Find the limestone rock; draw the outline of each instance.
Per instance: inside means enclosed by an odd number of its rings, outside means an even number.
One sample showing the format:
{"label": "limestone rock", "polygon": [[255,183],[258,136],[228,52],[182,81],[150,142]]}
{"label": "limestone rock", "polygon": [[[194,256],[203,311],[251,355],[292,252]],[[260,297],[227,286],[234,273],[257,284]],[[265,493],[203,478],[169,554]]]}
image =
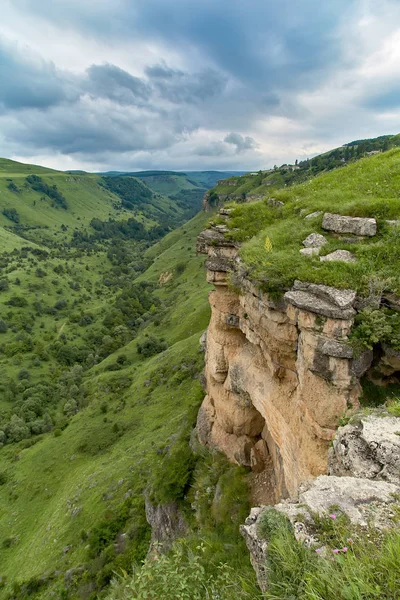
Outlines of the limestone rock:
{"label": "limestone rock", "polygon": [[377,229],[376,219],[372,218],[366,218],[346,216],[337,214],[325,213],[323,219],[322,225],[323,229],[336,232],[337,233],[349,233],[362,236],[372,236],[376,235]]}
{"label": "limestone rock", "polygon": [[352,307],[356,298],[356,292],[350,289],[339,289],[324,285],[303,282],[296,280],[293,286],[293,290],[300,290],[309,292],[317,297],[327,301],[342,309],[346,309]]}
{"label": "limestone rock", "polygon": [[326,238],[322,235],[317,233],[312,233],[302,242],[305,248],[319,248],[323,246],[328,242]]}
{"label": "limestone rock", "polygon": [[163,551],[167,551],[175,539],[184,536],[189,530],[177,503],[175,502],[163,505],[154,505],[150,500],[147,493],[145,493],[145,506],[146,518],[152,530],[152,534],[149,553],[151,552],[154,542],[163,545]]}
{"label": "limestone rock", "polygon": [[360,355],[354,358],[352,362],[352,367],[351,365],[353,375],[358,378],[362,377],[370,367],[372,363],[373,359],[373,350],[367,350],[360,353]]}
{"label": "limestone rock", "polygon": [[[371,519],[376,526],[381,526],[386,506],[394,504],[396,495],[400,492],[400,487],[384,481],[374,481],[369,479],[354,477],[342,477],[322,475],[315,479],[307,489],[299,494],[298,504],[302,506],[306,505],[309,512],[327,516],[331,513],[331,506],[338,506],[341,511],[346,514],[352,523],[366,526]],[[285,513],[285,502],[275,507]]]}
{"label": "limestone rock", "polygon": [[352,475],[377,480],[383,480],[400,485],[400,418],[375,416],[363,417],[359,423],[354,425],[350,424],[339,428],[333,446],[329,453],[328,467],[329,473],[336,475]]}
{"label": "limestone rock", "polygon": [[321,248],[319,247],[308,247],[306,248],[300,249],[300,254],[304,256],[309,257],[318,256],[320,252]]}
{"label": "limestone rock", "polygon": [[353,351],[352,347],[347,344],[339,342],[333,339],[328,339],[326,340],[321,340],[321,352],[326,355],[334,357],[339,358],[349,359],[353,357]]}
{"label": "limestone rock", "polygon": [[212,228],[212,229],[220,233],[224,234],[229,232],[229,228],[225,225],[221,224],[217,225],[213,225]]}
{"label": "limestone rock", "polygon": [[320,257],[320,261],[322,262],[331,261],[339,261],[349,263],[353,263],[357,260],[354,255],[350,252],[346,250],[337,250],[325,256]]}
{"label": "limestone rock", "polygon": [[208,331],[207,328],[201,336],[199,342],[201,350],[201,351],[205,352],[207,348],[207,335]]}
{"label": "limestone rock", "polygon": [[400,220],[386,220],[386,224],[390,227],[399,227],[400,225]]}
{"label": "limestone rock", "polygon": [[225,238],[224,234],[217,230],[211,229],[207,229],[200,233],[197,239],[197,244],[196,249],[198,253],[203,254],[208,254],[208,248],[211,246],[215,247],[224,246],[228,246],[235,247],[235,243]]}
{"label": "limestone rock", "polygon": [[260,538],[257,531],[257,523],[258,519],[265,509],[265,507],[256,507],[251,509],[250,515],[246,519],[245,524],[240,526],[240,531],[245,540],[248,550],[249,550],[251,563],[256,573],[258,584],[262,592],[266,592],[268,588],[267,563],[267,558],[268,542]]}
{"label": "limestone rock", "polygon": [[340,307],[335,303],[317,295],[311,291],[294,290],[287,292],[284,296],[285,300],[298,308],[336,319],[350,319],[355,315],[355,311],[352,307],[344,308]]}

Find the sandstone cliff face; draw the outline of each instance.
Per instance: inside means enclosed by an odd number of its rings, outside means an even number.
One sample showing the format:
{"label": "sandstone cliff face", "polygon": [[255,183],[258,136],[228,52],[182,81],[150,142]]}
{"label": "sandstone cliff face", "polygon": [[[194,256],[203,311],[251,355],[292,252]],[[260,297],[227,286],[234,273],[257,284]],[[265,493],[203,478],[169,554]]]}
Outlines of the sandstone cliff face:
{"label": "sandstone cliff face", "polygon": [[[272,461],[274,477],[275,501],[296,494],[300,484],[326,472],[329,444],[334,438],[339,419],[348,408],[357,407],[360,393],[359,377],[369,366],[372,358],[367,355],[355,360],[346,342],[353,323],[355,295],[351,290],[339,291],[329,287],[298,282],[280,301],[274,300],[241,275],[238,259],[238,247],[225,239],[222,225],[201,233],[198,242],[198,251],[207,255],[207,280],[216,287],[210,294],[212,315],[207,334],[205,378],[207,394],[198,416],[197,431],[201,443],[218,448],[236,463],[253,467],[253,471],[260,472]],[[234,270],[237,292],[228,285],[228,274]]]}

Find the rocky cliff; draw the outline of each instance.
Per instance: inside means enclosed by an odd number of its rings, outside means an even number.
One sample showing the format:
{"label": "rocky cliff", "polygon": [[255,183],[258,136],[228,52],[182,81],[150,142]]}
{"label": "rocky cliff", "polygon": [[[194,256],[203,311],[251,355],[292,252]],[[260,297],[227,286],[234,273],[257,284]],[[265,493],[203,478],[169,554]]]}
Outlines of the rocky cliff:
{"label": "rocky cliff", "polygon": [[360,393],[359,376],[370,364],[369,356],[353,359],[352,348],[345,342],[353,323],[355,294],[350,290],[342,290],[299,282],[280,301],[260,292],[256,284],[241,274],[237,245],[225,239],[224,225],[202,232],[198,240],[198,251],[209,255],[206,264],[208,281],[216,288],[209,294],[212,314],[207,334],[205,379],[207,393],[199,414],[197,428],[200,441],[221,450],[233,461],[250,467],[257,472],[263,471],[269,460],[273,465],[275,500],[295,494],[300,483],[326,472],[329,443],[333,440],[339,419],[347,409],[357,406]]}
{"label": "rocky cliff", "polygon": [[[215,288],[209,295],[212,314],[206,337],[205,398],[198,416],[197,431],[201,443],[217,448],[226,454],[231,461],[250,467],[257,474],[269,469],[270,486],[274,491],[272,501],[296,495],[299,485],[327,472],[328,451],[342,416],[358,407],[361,393],[360,377],[374,364],[373,373],[384,373],[387,378],[399,367],[390,349],[381,348],[378,360],[370,350],[354,357],[348,338],[353,325],[358,300],[355,291],[298,281],[278,299],[260,291],[258,283],[247,278],[238,255],[239,244],[226,238],[227,226],[213,225],[199,236],[197,247],[199,253],[206,254],[207,279]],[[374,220],[348,218],[348,224],[359,229],[369,227]],[[230,210],[222,208],[219,215],[228,219]]]}

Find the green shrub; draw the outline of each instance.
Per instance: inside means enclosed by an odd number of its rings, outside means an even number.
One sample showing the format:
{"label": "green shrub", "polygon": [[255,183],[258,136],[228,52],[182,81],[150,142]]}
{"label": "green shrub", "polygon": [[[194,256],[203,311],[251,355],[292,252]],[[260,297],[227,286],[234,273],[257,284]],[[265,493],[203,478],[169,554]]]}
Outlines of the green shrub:
{"label": "green shrub", "polygon": [[141,343],[138,343],[137,347],[138,349],[138,353],[145,358],[147,358],[160,353],[166,350],[168,346],[166,342],[162,339],[159,339],[153,336],[149,336],[146,340]]}
{"label": "green shrub", "polygon": [[204,544],[200,544],[193,552],[185,543],[175,544],[171,553],[167,555],[155,553],[140,566],[134,568],[133,576],[125,575],[114,580],[108,600],[147,600],[151,599],[168,600],[233,600],[256,600],[256,596],[249,594],[246,589],[246,582],[241,580],[232,567],[221,563],[215,573],[209,573],[202,557],[205,550]]}

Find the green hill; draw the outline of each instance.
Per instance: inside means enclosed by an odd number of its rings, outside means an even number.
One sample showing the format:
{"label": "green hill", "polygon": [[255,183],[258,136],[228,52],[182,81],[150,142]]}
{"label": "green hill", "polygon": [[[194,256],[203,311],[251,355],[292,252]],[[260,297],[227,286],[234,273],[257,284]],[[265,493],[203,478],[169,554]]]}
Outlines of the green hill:
{"label": "green hill", "polygon": [[292,165],[284,164],[268,170],[261,170],[256,173],[249,173],[236,177],[230,177],[223,179],[209,191],[209,205],[214,206],[229,200],[239,202],[259,200],[266,196],[271,197],[281,188],[305,182],[322,173],[347,166],[374,153],[379,153],[400,146],[400,135],[388,135],[375,138],[355,141],[310,159],[299,161]]}
{"label": "green hill", "polygon": [[[198,211],[199,201],[195,207],[191,197],[175,199],[153,191],[141,181],[132,177],[105,177],[84,173],[66,173],[0,159],[0,228],[28,240],[53,246],[57,244],[70,244],[72,240],[95,235],[92,223],[93,217],[105,223],[111,220],[125,221],[133,219],[142,224],[147,231],[159,225],[165,230],[171,227],[175,227],[192,217]],[[19,243],[16,237],[3,234],[3,238],[10,249]]]}

